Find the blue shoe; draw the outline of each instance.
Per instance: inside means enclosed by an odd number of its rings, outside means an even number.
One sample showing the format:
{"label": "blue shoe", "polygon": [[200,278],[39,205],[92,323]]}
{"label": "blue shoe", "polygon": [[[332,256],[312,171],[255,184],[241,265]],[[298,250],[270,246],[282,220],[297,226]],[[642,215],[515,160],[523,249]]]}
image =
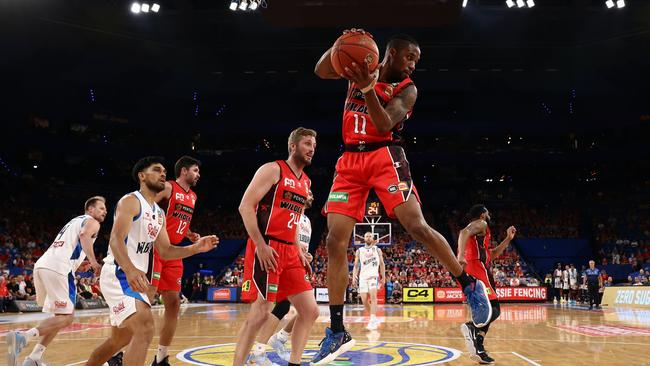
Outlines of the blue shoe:
{"label": "blue shoe", "polygon": [[346,331],[335,333],[329,328],[327,328],[325,337],[320,344],[321,347],[319,351],[312,359],[310,363],[311,366],[327,365],[328,363],[332,362],[339,356],[350,350],[355,345],[356,341],[352,339],[350,334]]}
{"label": "blue shoe", "polygon": [[472,321],[477,328],[481,328],[488,324],[492,316],[492,308],[488,296],[487,290],[484,284],[481,280],[475,279],[477,280],[464,288],[463,291],[467,299],[467,302],[471,310]]}
{"label": "blue shoe", "polygon": [[271,337],[267,343],[276,353],[279,357],[285,361],[289,362],[290,356],[290,352],[286,349],[285,344],[285,342],[280,341],[278,338],[278,332]]}
{"label": "blue shoe", "polygon": [[18,357],[20,353],[27,343],[26,338],[19,332],[11,331],[6,334],[7,351],[8,349],[7,358],[7,366],[18,366]]}

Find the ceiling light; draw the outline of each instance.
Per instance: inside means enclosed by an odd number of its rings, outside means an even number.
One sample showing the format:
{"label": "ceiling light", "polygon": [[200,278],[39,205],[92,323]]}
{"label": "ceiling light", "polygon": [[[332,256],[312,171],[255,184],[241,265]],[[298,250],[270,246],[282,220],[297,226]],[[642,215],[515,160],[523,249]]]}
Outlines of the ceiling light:
{"label": "ceiling light", "polygon": [[525,6],[525,4],[524,0],[517,0],[517,5],[520,9],[521,8]]}
{"label": "ceiling light", "polygon": [[240,4],[239,5],[239,9],[243,11],[247,10],[248,5],[248,1],[246,0],[241,0]]}
{"label": "ceiling light", "polygon": [[617,3],[617,7],[620,8],[626,7],[625,6],[625,1],[623,0],[618,0]]}
{"label": "ceiling light", "polygon": [[527,5],[530,9],[531,8],[535,6],[535,4],[534,0],[527,0]]}
{"label": "ceiling light", "polygon": [[506,0],[506,5],[509,7],[507,8],[512,8],[515,4],[513,0]]}
{"label": "ceiling light", "polygon": [[150,5],[146,3],[143,3],[141,6],[141,11],[144,13],[148,13],[150,8]]}
{"label": "ceiling light", "polygon": [[255,10],[258,8],[259,2],[260,1],[252,0],[251,1],[249,7],[249,9],[254,11]]}
{"label": "ceiling light", "polygon": [[139,3],[137,2],[133,2],[131,6],[131,12],[136,14],[140,13],[141,9],[141,7]]}
{"label": "ceiling light", "polygon": [[236,11],[238,6],[238,1],[236,0],[232,0],[229,7],[231,11]]}
{"label": "ceiling light", "polygon": [[156,3],[154,3],[151,7],[151,11],[155,12],[156,14],[160,9],[160,5]]}
{"label": "ceiling light", "polygon": [[614,1],[612,0],[607,0],[606,3],[605,3],[608,9],[614,7]]}
{"label": "ceiling light", "polygon": [[466,7],[468,0],[463,0],[462,7]]}

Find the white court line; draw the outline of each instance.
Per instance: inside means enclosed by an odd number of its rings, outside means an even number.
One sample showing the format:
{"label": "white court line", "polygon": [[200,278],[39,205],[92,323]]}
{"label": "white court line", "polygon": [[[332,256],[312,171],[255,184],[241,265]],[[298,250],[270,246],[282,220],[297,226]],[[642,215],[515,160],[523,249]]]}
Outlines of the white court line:
{"label": "white court line", "polygon": [[535,366],[542,366],[542,365],[516,352],[513,352],[511,353],[518,357],[526,361]]}
{"label": "white court line", "polygon": [[[564,340],[542,339],[514,338],[497,338],[494,340],[505,341],[528,342],[534,341],[536,342],[559,343],[571,343],[580,344],[584,343],[593,344],[610,344],[647,346],[647,343],[639,342],[602,341],[599,342],[592,339],[582,340]],[[444,340],[465,340],[461,337],[424,336],[406,336],[404,337],[383,337],[377,342],[386,341],[400,341],[416,339],[429,340],[433,339]],[[236,335],[207,335],[205,336],[176,336],[173,338],[186,339],[215,339],[220,338],[231,339],[236,338]],[[68,342],[92,340],[105,340],[109,337],[83,337],[85,338],[57,339],[53,340],[56,342]],[[312,337],[309,339],[318,341],[322,339],[322,337]],[[7,342],[1,341],[0,344],[4,344]],[[154,339],[158,338],[156,335]]]}
{"label": "white court line", "polygon": [[81,364],[87,362],[87,360],[82,360],[84,361],[81,361],[74,363],[63,365],[66,366],[72,366]]}

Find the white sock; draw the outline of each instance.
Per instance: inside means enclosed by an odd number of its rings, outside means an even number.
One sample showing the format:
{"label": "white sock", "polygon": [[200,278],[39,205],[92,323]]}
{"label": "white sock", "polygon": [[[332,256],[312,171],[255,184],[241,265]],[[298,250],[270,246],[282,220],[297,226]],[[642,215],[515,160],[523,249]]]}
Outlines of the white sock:
{"label": "white sock", "polygon": [[160,345],[159,344],[156,356],[156,361],[159,362],[160,362],[167,356],[168,352],[168,346],[164,346]]}
{"label": "white sock", "polygon": [[255,356],[259,356],[263,355],[266,351],[266,345],[263,344],[258,342],[255,342],[253,349],[253,353]]}
{"label": "white sock", "polygon": [[376,315],[375,314],[371,314],[370,318],[370,322],[371,321],[373,322],[377,320],[376,317]]}
{"label": "white sock", "polygon": [[279,340],[283,343],[287,341],[290,338],[291,334],[290,332],[287,332],[283,329],[281,329],[279,333],[278,331],[278,340]]}
{"label": "white sock", "polygon": [[37,344],[34,348],[32,352],[28,357],[33,360],[37,361],[41,359],[43,354],[46,349],[46,347],[41,344]]}
{"label": "white sock", "polygon": [[37,328],[32,328],[25,332],[23,332],[23,334],[26,338],[26,341],[29,342],[34,339],[39,337],[39,332]]}

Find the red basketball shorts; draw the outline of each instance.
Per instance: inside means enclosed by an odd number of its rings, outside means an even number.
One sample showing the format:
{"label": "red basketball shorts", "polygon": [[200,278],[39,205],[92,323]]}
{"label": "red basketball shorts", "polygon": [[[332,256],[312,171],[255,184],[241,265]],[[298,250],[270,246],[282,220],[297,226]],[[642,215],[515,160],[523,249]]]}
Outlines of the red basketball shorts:
{"label": "red basketball shorts", "polygon": [[486,287],[488,292],[488,296],[489,300],[496,300],[497,298],[495,287],[495,282],[492,275],[491,271],[479,260],[470,260],[465,267],[465,272],[474,277],[482,281]]}
{"label": "red basketball shorts", "polygon": [[389,146],[366,152],[344,152],[337,162],[333,184],[326,204],[323,210],[323,214],[336,213],[341,214],[354,218],[359,222],[363,220],[366,202],[370,189],[374,189],[389,217],[395,218],[394,209],[409,199],[412,194],[420,201],[410,173],[409,163],[401,146]]}
{"label": "red basketball shorts", "polygon": [[256,255],[256,247],[253,241],[249,238],[247,244],[244,266],[244,274],[241,297],[243,302],[254,302],[260,295],[265,301],[276,302],[282,302],[290,296],[311,290],[312,288],[309,277],[306,270],[300,261],[298,249],[296,245],[284,243],[269,239],[268,243],[280,256],[276,258],[277,264],[276,272],[267,272],[262,270]]}
{"label": "red basketball shorts", "polygon": [[166,260],[161,259],[157,251],[154,248],[153,264],[153,268],[151,282],[153,286],[157,287],[158,291],[175,291],[180,292],[183,273],[183,263],[182,259]]}

